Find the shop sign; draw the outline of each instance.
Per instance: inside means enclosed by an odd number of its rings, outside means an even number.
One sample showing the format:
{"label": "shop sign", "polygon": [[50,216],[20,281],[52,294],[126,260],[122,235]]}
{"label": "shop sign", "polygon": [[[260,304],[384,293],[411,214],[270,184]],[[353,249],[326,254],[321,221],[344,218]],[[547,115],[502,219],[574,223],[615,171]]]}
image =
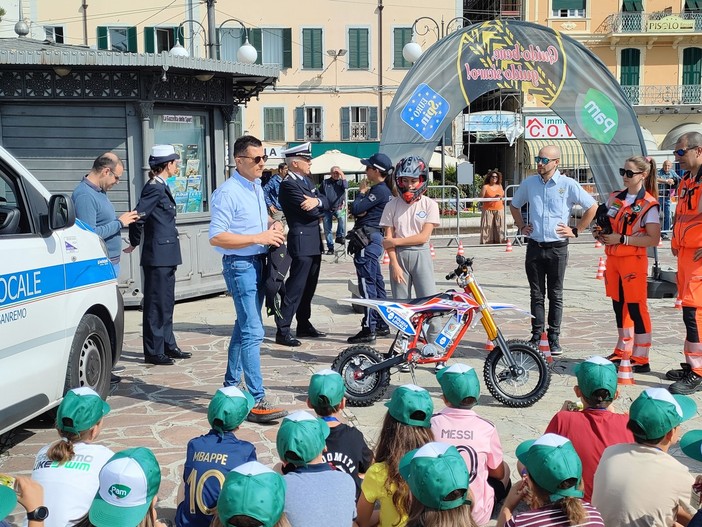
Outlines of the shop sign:
{"label": "shop sign", "polygon": [[162,119],[164,123],[189,124],[193,123],[193,115],[163,115],[163,119]]}
{"label": "shop sign", "polygon": [[687,20],[675,15],[671,15],[658,20],[648,20],[646,27],[647,32],[679,32],[694,31],[695,20]]}
{"label": "shop sign", "polygon": [[560,117],[554,116],[525,116],[526,123],[525,130],[525,139],[561,139],[576,138],[573,132],[570,128]]}

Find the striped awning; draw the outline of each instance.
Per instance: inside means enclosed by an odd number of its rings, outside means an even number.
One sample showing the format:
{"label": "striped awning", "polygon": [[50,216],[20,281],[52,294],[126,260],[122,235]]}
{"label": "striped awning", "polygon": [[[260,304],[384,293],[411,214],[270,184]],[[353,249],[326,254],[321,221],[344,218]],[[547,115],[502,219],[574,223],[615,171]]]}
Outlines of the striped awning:
{"label": "striped awning", "polygon": [[572,139],[528,139],[524,141],[526,145],[525,154],[527,157],[525,165],[531,167],[537,167],[534,158],[542,148],[549,145],[554,145],[558,146],[561,152],[561,159],[559,164],[559,168],[588,168],[589,164],[579,141]]}

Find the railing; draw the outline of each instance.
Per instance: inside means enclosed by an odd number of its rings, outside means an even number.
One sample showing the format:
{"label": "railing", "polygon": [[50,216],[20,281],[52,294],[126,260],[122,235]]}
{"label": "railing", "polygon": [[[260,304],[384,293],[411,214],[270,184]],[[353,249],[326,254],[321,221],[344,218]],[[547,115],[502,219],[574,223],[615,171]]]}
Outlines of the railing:
{"label": "railing", "polygon": [[313,123],[315,124],[305,124],[305,140],[321,140],[322,131],[321,130],[321,124]]}
{"label": "railing", "polygon": [[702,103],[702,86],[698,85],[638,85],[636,86],[621,86],[625,95],[632,105],[652,106],[659,105],[667,105],[698,104]]}
{"label": "railing", "polygon": [[[702,12],[688,12],[678,13],[656,12],[650,13],[639,12],[635,13],[616,13],[608,16],[595,32],[601,34],[640,33],[653,33],[657,34],[666,33],[685,34],[686,31],[698,31],[702,30]],[[662,19],[674,15],[684,20],[690,22],[681,24],[675,21],[665,21]]]}

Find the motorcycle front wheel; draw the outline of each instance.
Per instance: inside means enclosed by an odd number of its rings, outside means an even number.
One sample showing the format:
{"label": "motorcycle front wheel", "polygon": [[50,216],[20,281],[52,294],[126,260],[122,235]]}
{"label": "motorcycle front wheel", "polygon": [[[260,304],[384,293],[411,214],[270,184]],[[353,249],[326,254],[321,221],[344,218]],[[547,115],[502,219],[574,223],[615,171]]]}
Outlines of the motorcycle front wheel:
{"label": "motorcycle front wheel", "polygon": [[484,365],[484,378],[487,388],[494,397],[503,404],[509,407],[528,407],[533,405],[545,395],[549,386],[551,373],[547,365],[545,357],[535,346],[526,341],[516,340],[508,340],[507,344],[510,352],[516,363],[516,370],[510,368],[501,348],[497,346],[488,356]]}
{"label": "motorcycle front wheel", "polygon": [[381,362],[385,359],[370,346],[358,345],[347,348],[338,355],[332,365],[332,369],[340,374],[344,382],[346,391],[345,395],[349,406],[356,407],[369,406],[383,397],[389,385],[390,379],[389,367],[364,377],[358,378],[358,372],[364,368]]}

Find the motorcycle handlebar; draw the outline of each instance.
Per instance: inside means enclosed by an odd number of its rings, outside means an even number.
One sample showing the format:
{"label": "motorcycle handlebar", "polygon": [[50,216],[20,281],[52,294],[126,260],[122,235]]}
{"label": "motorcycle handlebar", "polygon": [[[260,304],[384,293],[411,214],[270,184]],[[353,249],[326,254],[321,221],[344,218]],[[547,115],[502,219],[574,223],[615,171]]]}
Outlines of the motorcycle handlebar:
{"label": "motorcycle handlebar", "polygon": [[455,270],[448,274],[445,279],[450,280],[454,279],[458,275],[463,273],[467,267],[472,267],[473,262],[474,258],[468,258],[457,254],[456,258],[456,262],[458,266]]}

